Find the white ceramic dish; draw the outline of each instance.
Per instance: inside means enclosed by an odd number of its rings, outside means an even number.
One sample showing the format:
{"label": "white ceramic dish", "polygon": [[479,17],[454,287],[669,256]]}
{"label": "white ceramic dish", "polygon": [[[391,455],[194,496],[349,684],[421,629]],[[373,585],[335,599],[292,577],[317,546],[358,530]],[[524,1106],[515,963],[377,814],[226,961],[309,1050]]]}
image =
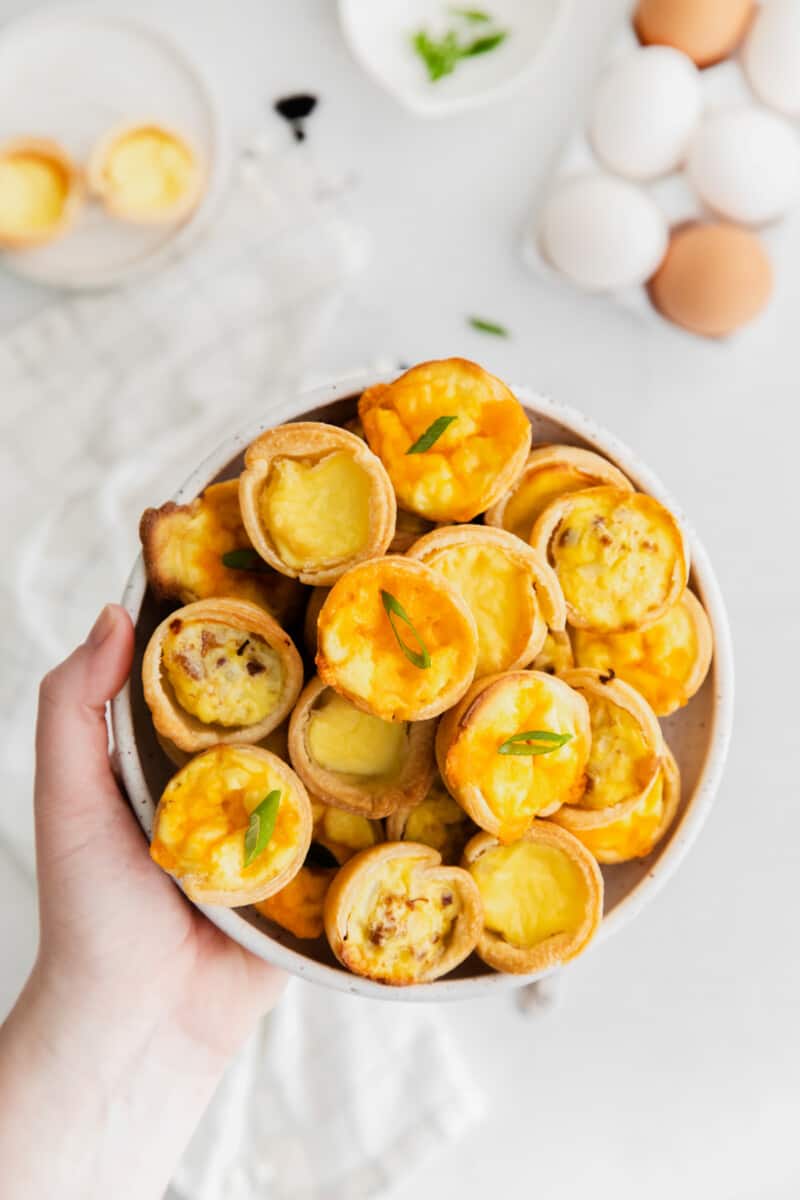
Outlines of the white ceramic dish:
{"label": "white ceramic dish", "polygon": [[[708,814],[720,780],[732,726],[734,685],[730,630],[719,587],[707,555],[672,498],[632,451],[579,413],[522,387],[514,389],[532,419],[535,442],[557,441],[586,446],[611,458],[638,486],[660,499],[677,513],[687,530],[692,556],[692,585],[708,610],[716,645],[712,668],[703,687],[689,705],[664,722],[665,733],[680,765],[683,785],[680,813],[668,836],[648,859],[603,868],[606,888],[605,915],[595,947],[637,915],[668,880],[696,838]],[[445,980],[397,989],[349,974],[336,962],[324,941],[303,943],[249,909],[238,910],[201,906],[203,912],[216,926],[257,955],[309,981],[356,994],[396,1000],[442,1000],[476,998],[519,987],[552,972],[520,976],[492,973],[474,955]],[[136,656],[130,681],[111,705],[116,768],[144,833],[150,836],[155,805],[173,769],[158,745],[142,694],[140,671],[143,650],[162,613],[147,590],[143,561],[138,557],[122,598],[136,625]],[[356,398],[365,386],[396,377],[394,372],[359,376],[285,401],[272,412],[270,421],[236,434],[219,447],[197,468],[173,499],[184,504],[214,480],[232,477],[241,470],[243,449],[264,429],[288,420],[320,419],[340,422],[352,415]]]}

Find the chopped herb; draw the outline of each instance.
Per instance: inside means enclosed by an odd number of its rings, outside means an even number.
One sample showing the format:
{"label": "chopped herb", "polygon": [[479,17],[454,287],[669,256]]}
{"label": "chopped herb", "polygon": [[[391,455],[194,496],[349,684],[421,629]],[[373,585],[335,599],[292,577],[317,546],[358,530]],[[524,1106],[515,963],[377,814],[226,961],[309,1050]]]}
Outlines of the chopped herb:
{"label": "chopped herb", "polygon": [[267,570],[266,565],[256,551],[250,548],[243,548],[224,553],[221,557],[223,565],[230,568],[242,570]]}
{"label": "chopped herb", "polygon": [[[411,663],[419,669],[428,669],[431,665],[431,657],[424,643],[411,620],[398,600],[389,592],[381,589],[381,599],[399,647]],[[420,648],[420,652],[412,650],[402,639],[395,623],[397,617],[407,625]]]}
{"label": "chopped herb", "polygon": [[497,323],[475,316],[470,316],[467,321],[473,328],[479,331],[501,337],[508,337],[509,335],[507,328]]}
{"label": "chopped herb", "polygon": [[250,814],[249,821],[244,840],[244,866],[247,867],[264,851],[274,832],[281,796],[280,790],[272,790]]}
{"label": "chopped herb", "polygon": [[339,864],[334,854],[323,844],[316,841],[312,841],[304,862],[304,867],[331,868],[338,868]]}
{"label": "chopped herb", "polygon": [[490,14],[480,9],[468,8],[451,7],[449,11],[455,15],[463,18],[463,19],[473,23],[488,23],[492,19]]}
{"label": "chopped herb", "polygon": [[408,455],[422,453],[430,449],[452,423],[458,419],[456,415],[442,416],[436,419],[410,447],[405,453]]}
{"label": "chopped herb", "polygon": [[[413,49],[425,64],[430,80],[434,82],[452,73],[455,69],[459,61],[487,53],[499,46],[508,36],[506,31],[499,30],[465,42],[461,41],[458,32],[451,29],[440,37],[433,37],[423,28],[412,35],[411,42]],[[488,23],[491,19],[490,15],[478,9],[451,9],[454,14],[471,23]]]}
{"label": "chopped herb", "polygon": [[550,753],[565,745],[573,736],[567,732],[562,734],[540,730],[530,730],[521,732],[511,736],[498,747],[498,753],[503,755],[522,756],[537,756]]}
{"label": "chopped herb", "polygon": [[500,32],[477,39],[464,48],[462,52],[462,57],[472,57],[484,54],[493,50],[497,47],[506,39],[507,35],[506,31],[498,31]]}

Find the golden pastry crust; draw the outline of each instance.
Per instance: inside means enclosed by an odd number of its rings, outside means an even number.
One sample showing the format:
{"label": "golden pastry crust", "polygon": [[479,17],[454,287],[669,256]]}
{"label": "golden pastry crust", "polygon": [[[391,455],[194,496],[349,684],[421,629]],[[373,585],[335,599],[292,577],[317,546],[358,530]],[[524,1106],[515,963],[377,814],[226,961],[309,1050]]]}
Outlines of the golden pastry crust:
{"label": "golden pastry crust", "polygon": [[[281,758],[288,764],[289,760],[288,747],[288,720],[284,720],[280,725],[255,744]],[[173,765],[180,768],[186,765],[195,754],[182,750],[156,729],[155,733],[156,739],[164,753]]]}
{"label": "golden pastry crust", "polygon": [[606,672],[613,670],[617,677],[635,687],[650,704],[657,716],[666,717],[689,702],[701,687],[708,673],[713,653],[713,636],[708,616],[696,596],[688,588],[677,602],[660,620],[640,631],[612,634],[583,630],[573,630],[573,645],[576,665]]}
{"label": "golden pastry crust", "polygon": [[534,448],[529,455],[522,471],[509,489],[484,515],[486,524],[508,530],[525,541],[529,541],[535,521],[552,501],[574,491],[602,485],[609,485],[632,492],[633,486],[624,474],[608,460],[595,452],[569,445],[549,444]]}
{"label": "golden pastry crust", "polygon": [[[508,387],[475,363],[457,358],[417,364],[390,384],[379,384],[365,390],[359,402],[359,413],[369,445],[380,456],[391,478],[400,506],[434,522],[467,522],[491,506],[509,488],[523,466],[530,448],[531,427],[523,408]],[[422,453],[407,453],[438,418],[455,417],[434,444]]]}
{"label": "golden pastry crust", "polygon": [[436,529],[413,544],[407,554],[441,573],[459,592],[471,609],[477,625],[479,642],[477,676],[512,670],[529,664],[544,644],[548,626],[563,631],[566,620],[566,607],[556,575],[543,558],[513,535],[503,530],[476,525],[453,525]]}
{"label": "golden pastry crust", "polygon": [[[385,817],[399,807],[414,805],[426,795],[435,774],[434,748],[435,722],[431,720],[410,723],[404,728],[396,723],[387,723],[355,706],[316,676],[306,685],[295,706],[289,725],[289,750],[293,766],[310,791],[325,803],[375,819]],[[316,760],[310,736],[327,702],[337,706],[337,722],[328,739],[334,738],[342,755],[342,770]],[[370,743],[378,741],[373,775],[369,757]],[[361,737],[368,743],[365,748],[352,746],[352,741]],[[382,741],[390,741],[388,756]],[[333,747],[326,745],[329,758]]]}
{"label": "golden pastry crust", "polygon": [[576,836],[599,863],[616,864],[648,856],[671,827],[679,807],[681,794],[680,772],[676,760],[666,747],[659,772],[650,788],[642,796],[606,809],[590,810],[572,806],[564,806],[550,819]]}
{"label": "golden pastry crust", "polygon": [[[474,618],[465,602],[441,575],[416,560],[398,556],[389,556],[355,567],[336,583],[324,603],[318,621],[317,667],[320,678],[361,709],[389,721],[423,721],[439,715],[459,700],[472,681],[477,661],[478,639]],[[393,623],[386,609],[386,595],[401,605],[416,630],[420,643],[407,624],[395,615]],[[410,653],[422,656],[421,646],[430,657],[430,667],[418,667],[397,644],[400,636]]]}
{"label": "golden pastry crust", "polygon": [[323,587],[314,587],[309,595],[304,620],[304,643],[307,655],[312,659],[316,656],[318,639],[318,626],[319,614],[331,588]]}
{"label": "golden pastry crust", "polygon": [[325,930],[331,949],[341,963],[355,974],[395,986],[429,982],[451,971],[473,951],[482,925],[482,908],[477,887],[467,871],[441,865],[440,855],[429,847],[411,842],[385,843],[359,853],[340,870],[327,892],[324,911]]}
{"label": "golden pastry crust", "polygon": [[85,197],[85,186],[82,172],[59,144],[52,140],[32,137],[19,137],[0,143],[0,181],[5,172],[20,168],[36,172],[41,182],[47,182],[43,175],[48,175],[55,186],[55,209],[49,220],[45,215],[38,218],[29,214],[3,220],[3,209],[0,209],[0,249],[22,250],[52,242],[64,235],[73,225],[83,205]]}
{"label": "golden pastry crust", "polygon": [[478,827],[447,791],[441,777],[437,775],[424,799],[412,808],[399,809],[385,820],[387,841],[410,841],[425,844],[439,852],[445,865],[457,865],[461,860],[465,845],[478,831]]}
{"label": "golden pastry crust", "polygon": [[[156,730],[181,750],[195,752],[218,744],[257,743],[285,720],[302,688],[303,664],[292,640],[264,609],[244,601],[225,598],[199,601],[173,612],[156,628],[145,651],[142,666],[143,690]],[[225,714],[228,703],[232,712],[241,697],[257,690],[257,705],[266,709],[263,716],[238,722]],[[197,706],[219,713],[208,720],[183,706],[175,689],[181,683],[198,702]],[[190,639],[186,646],[177,647],[168,665],[163,658],[171,639]],[[272,690],[264,699],[261,694],[267,683]],[[231,631],[239,645],[232,653]]]}
{"label": "golden pastry crust", "polygon": [[[316,422],[300,422],[269,429],[249,446],[245,455],[245,469],[240,479],[240,503],[245,527],[256,549],[276,570],[314,586],[332,584],[349,569],[366,560],[384,554],[395,534],[396,498],[384,466],[359,437],[339,427]],[[319,471],[335,469],[350,472],[350,480],[335,479],[324,488]],[[308,480],[316,470],[318,482],[309,489]],[[305,542],[294,545],[302,529]],[[292,488],[297,490],[299,499],[292,501]],[[336,548],[332,554],[328,548],[332,543]]]}
{"label": "golden pastry crust", "polygon": [[575,664],[570,636],[566,631],[560,632],[549,629],[544,642],[531,664],[531,669],[550,674],[557,675],[572,668]]}
{"label": "golden pastry crust", "polygon": [[[479,827],[507,843],[523,835],[537,816],[548,815],[564,803],[576,803],[586,784],[585,772],[590,753],[591,731],[587,701],[560,678],[531,670],[505,673],[478,680],[455,707],[445,714],[438,727],[436,741],[437,766],[449,791]],[[530,730],[570,735],[566,743],[550,753],[532,756],[500,752],[500,747],[510,738]]]}
{"label": "golden pastry crust", "polygon": [[411,546],[434,527],[432,522],[398,507],[396,522],[395,534],[388,549],[389,554],[405,554]]}
{"label": "golden pastry crust", "polygon": [[[274,570],[255,553],[241,518],[238,479],[209,485],[192,503],[184,505],[167,502],[159,508],[147,508],[141,516],[139,531],[148,582],[158,598],[187,604],[208,598],[233,597],[259,604],[282,624],[292,620],[299,609],[303,593],[299,583]],[[236,551],[251,551],[257,562],[254,569],[227,567],[222,557]]]}
{"label": "golden pastry crust", "polygon": [[[484,925],[478,939],[476,950],[481,959],[497,970],[515,974],[525,974],[539,972],[571,960],[584,950],[594,936],[602,919],[603,903],[603,879],[596,862],[577,838],[550,822],[537,820],[516,846],[526,843],[546,848],[562,855],[570,863],[584,891],[582,916],[573,928],[551,933],[541,941],[529,946],[517,945],[507,940],[501,932]],[[504,846],[488,833],[480,833],[469,842],[464,853],[463,865],[473,871],[484,856],[496,850],[513,851],[513,846]],[[509,901],[516,899],[516,891],[509,893]]]}
{"label": "golden pastry crust", "polygon": [[689,552],[685,536],[674,516],[652,496],[605,486],[573,492],[553,501],[536,520],[530,542],[546,559],[557,574],[566,600],[569,622],[575,627],[617,632],[643,628],[656,622],[680,598],[688,580]]}
{"label": "golden pastry crust", "polygon": [[[196,756],[169,781],[156,809],[150,854],[154,861],[178,881],[188,897],[198,903],[236,907],[257,903],[283,888],[302,866],[310,844],[312,828],[311,804],[302,782],[282,759],[257,746],[221,745]],[[281,792],[274,831],[264,850],[248,866],[244,866],[246,833],[252,812],[274,790]]]}
{"label": "golden pastry crust", "polygon": [[[113,216],[121,220],[144,225],[174,223],[186,219],[197,206],[205,188],[205,174],[195,150],[185,138],[174,130],[158,124],[134,122],[121,125],[111,130],[98,141],[91,153],[87,169],[87,176],[90,190]],[[142,173],[150,173],[149,186],[141,189]],[[140,186],[131,187],[131,179]]]}

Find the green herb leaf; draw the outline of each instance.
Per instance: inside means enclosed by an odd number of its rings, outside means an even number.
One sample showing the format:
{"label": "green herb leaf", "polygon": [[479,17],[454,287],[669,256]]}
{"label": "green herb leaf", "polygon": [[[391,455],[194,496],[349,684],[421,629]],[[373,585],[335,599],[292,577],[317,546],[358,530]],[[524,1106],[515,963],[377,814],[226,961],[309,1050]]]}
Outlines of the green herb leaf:
{"label": "green herb leaf", "polygon": [[453,72],[456,64],[462,55],[462,51],[455,33],[450,32],[438,41],[429,36],[426,31],[421,30],[412,36],[412,46],[425,64],[431,81],[435,81]]}
{"label": "green herb leaf", "polygon": [[473,23],[487,23],[491,21],[491,15],[481,9],[451,7],[449,11],[455,15]]}
{"label": "green herb leaf", "polygon": [[[389,592],[381,589],[381,599],[399,647],[411,663],[420,669],[428,669],[431,665],[431,657],[424,643],[407,613],[397,599]],[[420,648],[420,652],[413,651],[402,639],[395,623],[397,617],[407,625]]]}
{"label": "green herb leaf", "polygon": [[272,790],[250,814],[249,821],[244,840],[244,866],[247,867],[264,851],[274,832],[281,796],[280,790]]}
{"label": "green herb leaf", "polygon": [[503,755],[522,756],[537,756],[550,753],[558,749],[571,740],[572,735],[568,733],[561,734],[542,730],[531,730],[521,732],[511,736],[498,747],[498,753]]}
{"label": "green herb leaf", "polygon": [[323,844],[316,841],[312,841],[303,864],[306,867],[329,868],[338,868],[340,864],[333,853]]}
{"label": "green herb leaf", "polygon": [[405,453],[408,455],[422,453],[430,449],[452,423],[457,420],[457,416],[442,416],[436,419],[410,447]]}
{"label": "green herb leaf", "polygon": [[467,321],[473,328],[479,331],[501,337],[508,337],[509,335],[507,328],[497,323],[475,316],[470,316]]}
{"label": "green herb leaf", "polygon": [[504,30],[475,40],[467,46],[462,48],[461,57],[471,57],[484,54],[493,50],[497,47],[506,39],[507,34]]}
{"label": "green herb leaf", "polygon": [[267,570],[267,565],[253,548],[241,548],[224,553],[221,557],[223,565],[230,568],[242,570]]}

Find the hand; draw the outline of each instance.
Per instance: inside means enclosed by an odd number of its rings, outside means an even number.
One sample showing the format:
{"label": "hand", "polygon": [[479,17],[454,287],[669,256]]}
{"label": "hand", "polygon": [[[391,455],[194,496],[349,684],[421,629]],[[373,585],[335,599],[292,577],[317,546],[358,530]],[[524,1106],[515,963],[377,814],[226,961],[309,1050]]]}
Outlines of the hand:
{"label": "hand", "polygon": [[[35,804],[41,938],[37,963],[17,1007],[0,1033],[0,1093],[9,1098],[0,1117],[0,1153],[7,1199],[115,1197],[160,1197],[180,1153],[233,1051],[280,994],[284,976],[225,937],[185,900],[174,884],[148,857],[145,840],[110,771],[104,705],[123,686],[133,659],[133,628],[123,608],[107,606],[84,644],[44,679],[40,693]],[[61,1173],[54,1167],[53,1140],[63,1143]]]}

